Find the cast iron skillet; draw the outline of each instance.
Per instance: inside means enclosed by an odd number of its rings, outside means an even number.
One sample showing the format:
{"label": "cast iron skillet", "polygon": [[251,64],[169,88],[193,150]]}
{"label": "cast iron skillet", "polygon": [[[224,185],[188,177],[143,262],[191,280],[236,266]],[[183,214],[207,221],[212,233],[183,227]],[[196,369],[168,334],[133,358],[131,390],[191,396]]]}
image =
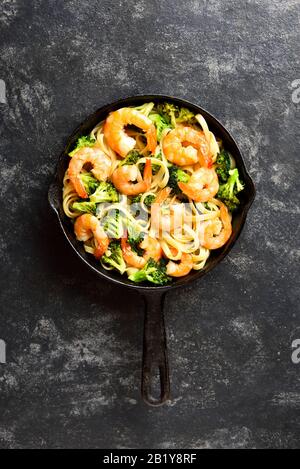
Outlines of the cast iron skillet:
{"label": "cast iron skillet", "polygon": [[[73,133],[69,138],[65,147],[59,158],[56,175],[49,189],[48,197],[51,206],[58,218],[62,231],[77,255],[97,275],[99,280],[104,278],[116,284],[121,285],[139,292],[144,297],[145,305],[144,340],[143,349],[142,382],[141,392],[145,402],[154,406],[161,405],[170,398],[170,387],[166,340],[163,310],[164,297],[167,291],[189,284],[193,281],[202,277],[219,263],[229,252],[240,234],[246,219],[247,213],[255,197],[255,190],[253,182],[247,172],[239,149],[233,138],[218,120],[202,108],[185,100],[163,95],[141,95],[120,100],[102,107],[85,120]],[[107,117],[108,113],[121,107],[137,105],[150,101],[159,102],[167,101],[190,109],[196,113],[201,113],[206,120],[210,129],[218,138],[222,139],[224,146],[234,157],[242,179],[245,183],[245,188],[241,193],[241,202],[239,211],[233,217],[233,233],[229,241],[224,247],[212,252],[204,269],[199,271],[192,271],[188,276],[176,279],[168,286],[154,286],[150,284],[135,284],[116,272],[104,270],[99,263],[90,255],[85,252],[81,243],[76,240],[71,221],[65,216],[62,206],[62,190],[64,174],[69,162],[68,154],[80,135],[87,135],[97,123]],[[155,390],[153,384],[158,376],[161,386]]]}

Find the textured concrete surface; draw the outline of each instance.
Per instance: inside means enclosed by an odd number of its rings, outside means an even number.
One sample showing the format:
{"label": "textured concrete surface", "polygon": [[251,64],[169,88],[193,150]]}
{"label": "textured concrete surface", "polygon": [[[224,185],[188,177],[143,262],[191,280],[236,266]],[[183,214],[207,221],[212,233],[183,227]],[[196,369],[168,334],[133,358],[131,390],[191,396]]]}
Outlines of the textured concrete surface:
{"label": "textured concrete surface", "polygon": [[[7,103],[0,104],[1,282],[0,338],[7,342],[7,363],[0,366],[0,447],[22,447],[199,448],[297,447],[300,443],[300,366],[291,362],[291,342],[300,336],[299,303],[299,124],[300,104],[292,101],[293,81],[300,78],[299,57],[299,0],[213,0],[161,1],[59,0],[2,0],[0,4],[0,78],[6,82]],[[257,197],[241,237],[227,259],[203,280],[167,297],[166,306],[173,398],[169,405],[158,409],[147,408],[141,401],[139,393],[142,337],[142,299],[98,280],[83,267],[68,248],[48,207],[46,196],[58,155],[67,136],[82,119],[103,104],[128,95],[152,92],[172,94],[195,101],[216,115],[236,137],[257,187]]]}

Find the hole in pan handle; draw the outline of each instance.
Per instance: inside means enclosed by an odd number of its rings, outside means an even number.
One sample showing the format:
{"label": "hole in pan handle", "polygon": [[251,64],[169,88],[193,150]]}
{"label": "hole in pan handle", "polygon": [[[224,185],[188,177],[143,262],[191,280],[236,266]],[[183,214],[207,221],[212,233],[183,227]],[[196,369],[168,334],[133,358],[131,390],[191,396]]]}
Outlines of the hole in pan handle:
{"label": "hole in pan handle", "polygon": [[163,404],[170,399],[170,385],[166,338],[163,310],[163,306],[165,294],[160,292],[152,291],[144,294],[145,306],[144,333],[143,354],[142,377],[142,395],[143,399],[148,405],[159,406]]}

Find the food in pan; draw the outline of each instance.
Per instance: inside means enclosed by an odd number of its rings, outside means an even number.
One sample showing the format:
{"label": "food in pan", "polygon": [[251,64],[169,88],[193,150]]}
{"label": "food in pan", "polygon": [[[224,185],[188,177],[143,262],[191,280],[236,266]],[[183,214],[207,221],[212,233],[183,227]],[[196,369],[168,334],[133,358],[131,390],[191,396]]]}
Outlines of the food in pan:
{"label": "food in pan", "polygon": [[158,285],[168,284],[173,278],[188,275],[193,269],[198,270],[203,268],[212,250],[222,248],[228,241],[232,232],[232,215],[239,205],[239,194],[244,187],[234,160],[210,130],[203,116],[168,102],[156,104],[151,102],[135,107],[123,107],[112,112],[91,131],[90,135],[80,137],[69,154],[70,162],[64,178],[63,193],[63,206],[65,214],[74,221],[74,231],[78,240],[84,242],[84,249],[98,260],[104,269],[110,270],[114,269],[128,276],[132,282],[151,282]]}

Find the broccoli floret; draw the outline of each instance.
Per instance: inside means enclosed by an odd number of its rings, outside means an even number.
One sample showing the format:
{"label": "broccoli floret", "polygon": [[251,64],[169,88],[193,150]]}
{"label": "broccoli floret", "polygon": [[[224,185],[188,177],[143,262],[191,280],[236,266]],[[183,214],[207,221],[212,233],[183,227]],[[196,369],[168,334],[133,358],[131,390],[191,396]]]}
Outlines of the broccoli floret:
{"label": "broccoli floret", "polygon": [[149,114],[153,108],[154,107],[154,103],[153,102],[149,102],[138,106],[133,106],[132,109],[136,110],[142,113],[146,116],[150,115]]}
{"label": "broccoli floret", "polygon": [[87,136],[81,136],[77,141],[75,147],[69,154],[70,157],[74,156],[74,155],[80,148],[87,147],[93,147],[96,141],[94,138]]}
{"label": "broccoli floret", "polygon": [[87,172],[88,173],[82,173],[80,176],[86,190],[89,195],[92,194],[96,190],[100,183],[92,174]]}
{"label": "broccoli floret", "polygon": [[132,241],[136,244],[138,244],[143,239],[144,235],[144,234],[140,226],[129,219],[124,220],[128,236],[128,240],[130,241],[130,245]]}
{"label": "broccoli floret", "polygon": [[164,285],[170,281],[170,277],[167,276],[166,271],[166,267],[156,262],[152,259],[149,259],[144,267],[133,274],[129,276],[129,281],[130,280],[136,283],[147,281],[159,285]]}
{"label": "broccoli floret", "polygon": [[108,202],[118,202],[119,198],[117,190],[115,188],[112,183],[103,181],[99,183],[99,185],[96,190],[90,197],[90,201],[93,202],[97,203]]}
{"label": "broccoli floret", "polygon": [[104,255],[102,256],[101,261],[102,262],[108,266],[110,266],[117,270],[122,274],[124,273],[126,269],[126,265],[122,255],[122,252],[120,244],[118,241],[112,241]]}
{"label": "broccoli floret", "polygon": [[133,197],[132,197],[131,201],[133,204],[136,203],[140,203],[142,194],[139,194],[137,195]]}
{"label": "broccoli floret", "polygon": [[72,209],[78,212],[83,213],[89,213],[95,215],[96,213],[96,209],[97,207],[95,203],[87,201],[83,201],[81,202],[74,202],[72,206]]}
{"label": "broccoli floret", "polygon": [[142,256],[144,252],[139,246],[139,244],[143,241],[144,237],[144,233],[142,232],[138,233],[140,234],[134,233],[133,232],[133,236],[130,236],[129,234],[127,241],[130,245],[133,251],[134,251],[140,256]]}
{"label": "broccoli floret", "polygon": [[151,207],[152,203],[154,202],[156,197],[155,196],[155,195],[150,194],[145,197],[144,203],[148,208]]}
{"label": "broccoli floret", "polygon": [[244,189],[244,185],[239,178],[239,173],[237,168],[228,171],[229,177],[226,183],[220,185],[219,190],[217,196],[219,198],[226,204],[230,211],[234,211],[238,206],[240,202],[238,198],[237,199],[237,194]]}
{"label": "broccoli floret", "polygon": [[127,165],[131,165],[136,164],[139,159],[143,157],[142,156],[137,150],[133,150],[129,152],[125,158],[121,163],[120,166]]}
{"label": "broccoli floret", "polygon": [[154,114],[150,114],[149,117],[155,125],[156,127],[157,133],[157,137],[158,141],[160,141],[163,130],[170,127],[169,123],[166,120],[163,115],[161,115],[157,113],[152,113]]}
{"label": "broccoli floret", "polygon": [[176,126],[176,122],[175,115],[178,111],[178,107],[172,104],[166,102],[157,105],[157,112],[162,116],[169,126],[175,127]]}
{"label": "broccoli floret", "polygon": [[[144,204],[148,207],[150,207],[154,201],[155,199],[155,195],[150,194],[146,196],[144,200]],[[138,194],[138,195],[133,197],[131,200],[132,203],[140,203],[141,201],[142,194]]]}
{"label": "broccoli floret", "polygon": [[195,123],[195,114],[187,108],[181,107],[180,109],[179,107],[179,112],[176,114],[175,115],[176,123],[182,123],[184,122]]}
{"label": "broccoli floret", "polygon": [[235,211],[238,207],[240,203],[239,199],[235,196],[233,196],[230,200],[228,199],[222,199],[225,204],[229,210],[231,212]]}
{"label": "broccoli floret", "polygon": [[171,187],[175,194],[180,195],[178,194],[183,194],[178,185],[178,182],[182,182],[186,183],[189,181],[190,177],[186,172],[174,165],[174,166],[169,167],[169,177],[168,186]]}
{"label": "broccoli floret", "polygon": [[123,225],[122,218],[121,218],[119,210],[116,210],[111,213],[104,218],[103,222],[103,226],[104,230],[106,233],[110,238],[120,239],[123,235],[124,230],[123,229]]}
{"label": "broccoli floret", "polygon": [[226,182],[229,176],[229,172],[231,165],[231,160],[230,155],[227,151],[223,150],[218,154],[216,162],[217,166],[216,169],[216,173],[217,173],[219,178],[222,182]]}
{"label": "broccoli floret", "polygon": [[[161,167],[160,165],[154,163],[154,165],[152,162],[152,172],[154,175],[157,174]],[[162,160],[162,153],[159,151],[155,156],[156,159]]]}
{"label": "broccoli floret", "polygon": [[[125,229],[127,232],[128,240],[130,243],[133,242],[137,244],[143,240],[144,234],[142,228],[138,222],[136,221],[134,217],[123,217],[123,225]],[[135,214],[136,218],[137,214]]]}
{"label": "broccoli floret", "polygon": [[195,119],[194,120],[195,114],[186,108],[177,106],[173,104],[165,102],[157,105],[157,111],[164,119],[169,126],[175,127],[176,123],[180,123],[185,122],[194,123]]}

